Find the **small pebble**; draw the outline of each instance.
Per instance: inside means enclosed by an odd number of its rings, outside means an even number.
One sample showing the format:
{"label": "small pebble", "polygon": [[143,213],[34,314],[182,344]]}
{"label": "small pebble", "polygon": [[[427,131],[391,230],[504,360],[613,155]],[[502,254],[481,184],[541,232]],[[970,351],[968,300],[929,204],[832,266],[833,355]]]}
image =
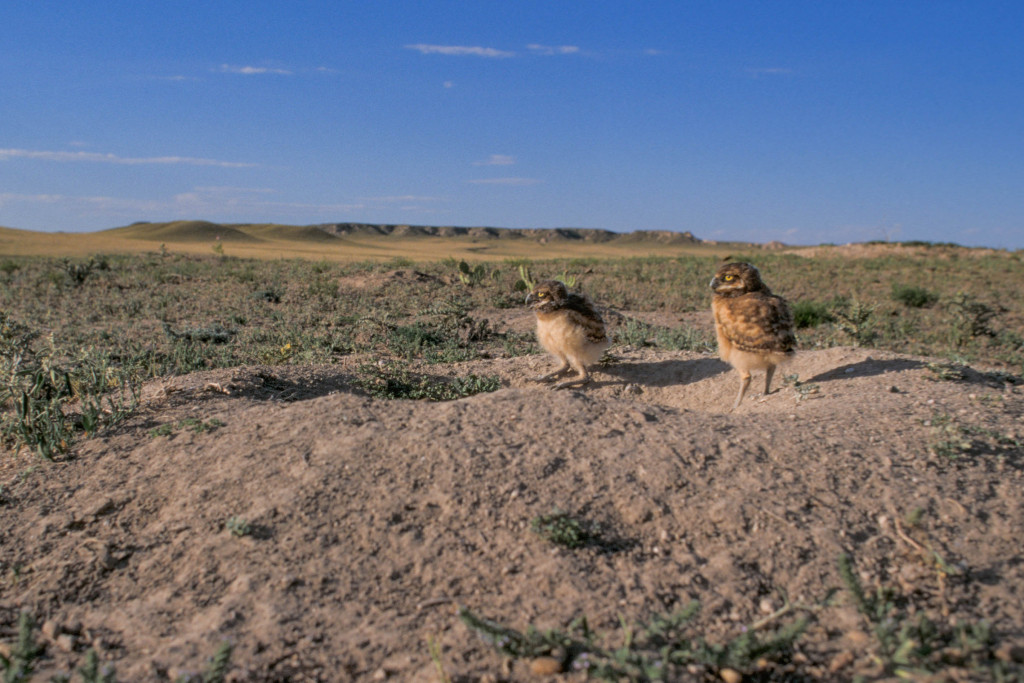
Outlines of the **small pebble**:
{"label": "small pebble", "polygon": [[719,673],[720,676],[725,683],[741,683],[743,679],[742,674],[733,669],[727,668],[723,668]]}
{"label": "small pebble", "polygon": [[61,632],[60,626],[54,620],[46,620],[40,628],[42,634],[51,640],[54,640]]}
{"label": "small pebble", "polygon": [[62,650],[66,652],[70,652],[74,651],[76,642],[75,636],[68,634],[62,634],[56,638],[56,645]]}
{"label": "small pebble", "polygon": [[833,674],[852,665],[854,661],[854,655],[848,651],[844,651],[835,656],[831,661],[828,667],[829,672]]}
{"label": "small pebble", "polygon": [[562,672],[562,666],[561,661],[553,657],[539,657],[532,660],[530,664],[530,670],[532,674],[540,676],[545,675],[552,675]]}

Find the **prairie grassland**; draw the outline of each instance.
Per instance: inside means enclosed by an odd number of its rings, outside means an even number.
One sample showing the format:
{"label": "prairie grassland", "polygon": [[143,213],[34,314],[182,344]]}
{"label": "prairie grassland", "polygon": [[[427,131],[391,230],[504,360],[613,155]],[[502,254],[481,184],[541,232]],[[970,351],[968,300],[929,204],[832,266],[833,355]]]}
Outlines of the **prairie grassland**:
{"label": "prairie grassland", "polygon": [[[50,429],[61,402],[75,399],[94,406],[96,414],[71,427],[89,432],[102,427],[102,415],[121,415],[128,407],[103,404],[103,397],[116,389],[121,395],[150,378],[249,364],[327,364],[350,354],[438,363],[466,361],[483,356],[516,356],[538,352],[531,333],[496,329],[487,319],[527,316],[522,309],[523,267],[538,277],[560,277],[574,282],[613,314],[615,343],[712,352],[715,344],[710,325],[708,283],[718,255],[528,260],[521,258],[478,264],[467,277],[458,259],[422,260],[405,250],[389,260],[252,259],[220,254],[192,255],[162,250],[131,254],[94,255],[88,258],[0,257],[0,396],[6,444],[32,445],[48,456],[65,448],[74,435]],[[957,363],[980,363],[1017,375],[1024,369],[1024,301],[1004,294],[1024,290],[1020,253],[975,254],[942,246],[929,253],[904,254],[897,250],[864,259],[823,252],[813,258],[755,250],[731,256],[757,264],[770,287],[793,302],[801,347],[862,346],[940,358]],[[658,325],[642,322],[644,318],[674,321]],[[383,379],[369,371],[368,386]],[[17,429],[43,435],[17,437]],[[396,269],[414,276],[393,277]]]}
{"label": "prairie grassland", "polygon": [[[469,265],[450,252],[436,259],[396,248],[391,257],[338,261],[314,250],[315,258],[244,258],[236,254],[245,239],[225,239],[218,251],[202,239],[193,255],[151,243],[137,253],[88,251],[76,256],[0,255],[0,459],[20,450],[56,459],[73,450],[77,438],[103,431],[132,413],[141,383],[147,379],[243,365],[320,365],[352,360],[361,365],[354,383],[374,397],[444,400],[495,390],[496,379],[470,375],[450,383],[426,383],[410,367],[538,353],[523,302],[523,276],[563,278],[590,294],[608,313],[616,345],[713,353],[708,282],[722,254],[595,256],[576,253],[569,258],[496,258]],[[816,249],[812,257],[733,246],[730,257],[755,263],[771,287],[793,303],[802,348],[855,345],[934,357],[929,369],[940,379],[961,377],[963,364],[986,365],[1005,379],[1024,373],[1024,301],[1009,295],[1024,288],[1023,254],[928,246],[874,249],[855,256],[841,249]],[[989,680],[1003,663],[991,661],[987,625],[964,622],[951,632],[924,631],[930,624],[887,593],[867,591],[850,558],[842,559],[841,578],[879,642],[884,670],[902,671],[907,650],[921,644],[921,660],[986,653],[972,680]],[[758,670],[756,652],[785,661],[806,623],[798,620],[766,644],[747,632],[716,650],[697,643],[668,642],[687,659],[713,670]],[[523,633],[463,610],[461,621],[512,657],[532,658],[569,642],[591,645],[589,626],[574,621],[565,632],[529,630]],[[608,680],[620,680],[619,671],[640,671],[628,680],[643,680],[662,657],[664,632],[681,632],[689,611],[669,623],[660,617],[635,630],[638,646],[600,653]],[[614,549],[620,541],[589,522],[557,512],[532,522],[533,532],[562,547]],[[954,459],[976,448],[953,418],[938,416],[935,452]],[[186,418],[154,427],[147,438],[161,439],[179,431],[203,432],[230,428],[217,419]],[[223,525],[233,539],[254,535],[259,526],[234,512]],[[634,629],[622,621],[625,642],[633,642]],[[23,641],[29,644],[31,627],[26,616]],[[25,646],[26,662],[39,652]],[[764,619],[785,615],[788,605]]]}

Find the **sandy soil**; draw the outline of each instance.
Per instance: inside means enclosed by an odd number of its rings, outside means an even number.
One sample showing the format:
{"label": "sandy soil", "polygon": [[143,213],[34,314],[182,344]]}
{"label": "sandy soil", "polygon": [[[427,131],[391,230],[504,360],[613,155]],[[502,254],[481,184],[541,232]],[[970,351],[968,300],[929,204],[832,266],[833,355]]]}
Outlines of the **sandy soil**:
{"label": "sandy soil", "polygon": [[[735,413],[726,413],[737,387],[736,375],[711,355],[617,348],[618,362],[599,370],[585,390],[556,392],[527,380],[551,365],[543,355],[423,368],[438,375],[496,374],[504,384],[497,392],[446,403],[377,400],[360,393],[351,382],[359,357],[327,368],[250,367],[170,379],[146,385],[143,409],[113,432],[81,443],[72,460],[48,466],[26,455],[0,462],[0,641],[12,638],[19,611],[28,610],[45,624],[43,673],[70,672],[90,646],[115,667],[120,681],[162,681],[200,670],[222,641],[234,643],[232,681],[438,680],[427,639],[439,641],[444,671],[455,681],[537,680],[525,662],[506,661],[455,618],[455,604],[518,628],[563,626],[582,614],[601,632],[700,600],[699,624],[708,639],[722,641],[784,604],[814,605],[841,584],[836,558],[852,554],[865,586],[891,585],[939,621],[989,620],[1007,658],[1024,642],[1024,389],[972,371],[959,381],[939,381],[923,359],[852,348],[804,351],[783,374],[799,374],[803,387],[782,384],[767,398],[753,392]],[[844,597],[819,610],[789,669],[763,672],[763,678],[878,676],[868,627]],[[530,531],[530,520],[557,507],[603,525],[617,546],[561,549]],[[943,437],[943,415],[971,430],[959,457],[939,456],[930,446]],[[249,522],[250,534],[237,537],[226,526],[232,516]],[[188,419],[223,423],[208,432],[188,429]],[[956,573],[936,570],[935,553]],[[549,680],[583,681],[575,672]],[[971,674],[950,669],[954,681]]]}

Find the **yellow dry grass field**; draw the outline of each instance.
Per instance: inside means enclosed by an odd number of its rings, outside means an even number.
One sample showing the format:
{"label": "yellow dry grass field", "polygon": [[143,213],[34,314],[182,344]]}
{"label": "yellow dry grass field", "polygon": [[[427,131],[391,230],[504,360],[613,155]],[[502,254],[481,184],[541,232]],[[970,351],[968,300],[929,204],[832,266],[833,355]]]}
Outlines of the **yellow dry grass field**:
{"label": "yellow dry grass field", "polygon": [[[584,258],[699,255],[720,256],[735,248],[735,244],[702,242],[698,240],[676,240],[666,233],[629,233],[609,237],[602,231],[534,231],[478,230],[473,234],[443,235],[417,233],[416,229],[405,226],[386,234],[369,229],[342,235],[331,234],[315,226],[296,226],[265,224],[224,225],[199,221],[176,221],[168,223],[147,223],[89,233],[39,232],[0,227],[0,255],[19,256],[83,257],[100,253],[119,254],[142,253],[164,250],[175,253],[206,255],[215,253],[243,258],[271,259],[296,258],[342,262],[412,259],[419,261],[436,261],[452,258],[476,262],[523,258]],[[576,236],[602,232],[602,240]]]}

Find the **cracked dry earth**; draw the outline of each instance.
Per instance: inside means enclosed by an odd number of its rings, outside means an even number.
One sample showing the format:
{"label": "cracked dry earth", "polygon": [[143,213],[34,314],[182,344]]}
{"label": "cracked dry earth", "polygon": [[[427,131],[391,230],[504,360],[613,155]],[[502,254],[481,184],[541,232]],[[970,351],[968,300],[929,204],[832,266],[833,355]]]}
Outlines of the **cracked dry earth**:
{"label": "cracked dry earth", "polygon": [[[436,641],[444,673],[454,681],[537,681],[526,662],[505,660],[456,618],[455,604],[514,627],[561,627],[583,614],[596,631],[617,633],[620,617],[633,624],[698,599],[703,606],[695,624],[709,641],[724,641],[789,601],[812,606],[843,585],[836,566],[841,553],[850,553],[865,587],[892,586],[937,620],[988,620],[1006,653],[1024,644],[1024,390],[972,369],[957,381],[942,381],[924,360],[873,350],[838,348],[802,352],[777,378],[778,391],[764,398],[753,391],[735,413],[726,413],[737,387],[736,375],[711,355],[626,348],[584,390],[556,392],[527,380],[551,365],[547,357],[531,356],[419,368],[435,375],[497,374],[501,390],[446,403],[374,400],[354,387],[356,357],[326,368],[250,367],[167,379],[146,385],[141,410],[110,432],[78,444],[73,458],[50,466],[27,455],[4,457],[0,469],[0,640],[12,639],[21,610],[46,625],[40,680],[80,664],[85,650],[94,646],[122,681],[162,681],[199,671],[223,640],[234,644],[230,681],[440,680],[427,643]],[[868,625],[842,593],[833,603],[818,609],[787,670],[762,672],[764,679],[878,677]],[[599,524],[621,542],[614,548],[564,549],[532,533],[529,520],[558,508]],[[960,450],[943,449],[952,424],[961,426]],[[248,535],[232,534],[230,518],[249,523]],[[583,673],[563,673],[549,680],[582,681]],[[956,571],[936,572],[935,553]],[[799,374],[801,385],[783,384],[786,374]]]}

